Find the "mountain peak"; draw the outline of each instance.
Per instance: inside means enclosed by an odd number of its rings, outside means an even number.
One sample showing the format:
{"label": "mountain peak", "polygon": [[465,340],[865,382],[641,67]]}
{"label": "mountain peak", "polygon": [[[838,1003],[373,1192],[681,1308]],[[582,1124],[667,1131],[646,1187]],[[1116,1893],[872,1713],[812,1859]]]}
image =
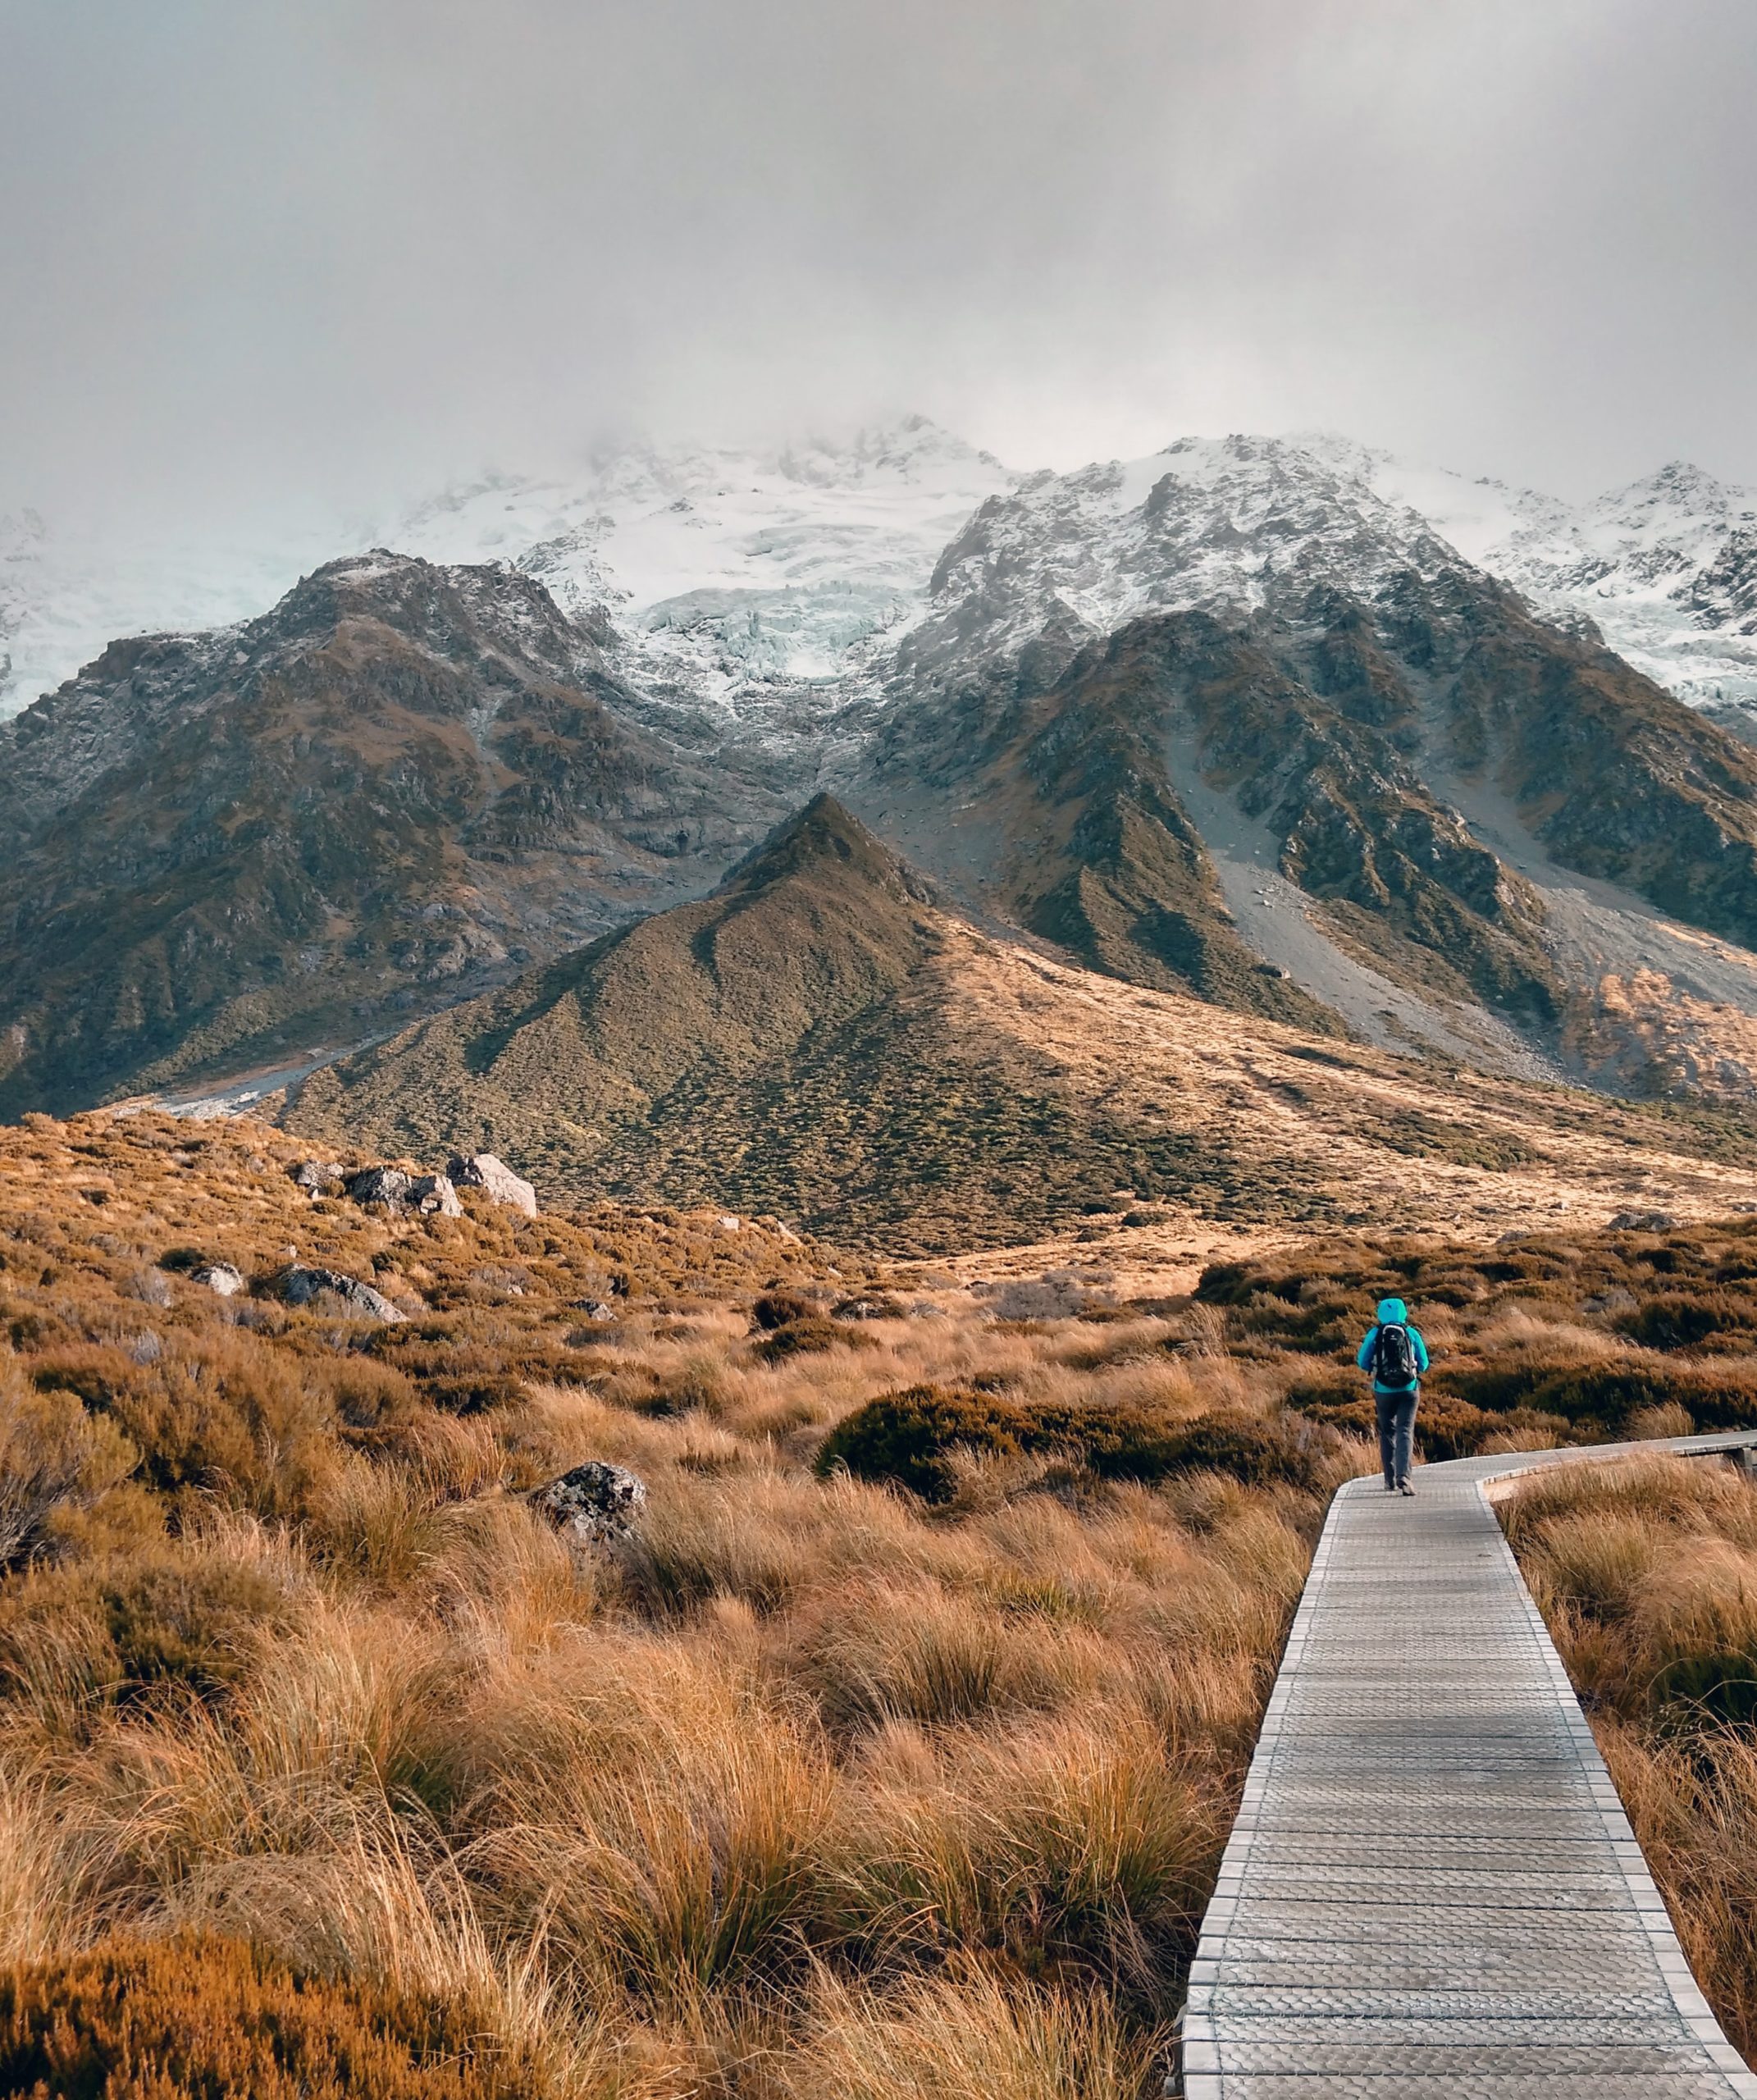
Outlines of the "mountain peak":
{"label": "mountain peak", "polygon": [[931,900],[931,887],[831,794],[822,792],[777,826],[755,849],[730,870],[720,886],[720,893],[751,896],[784,882],[831,876],[842,885],[875,886],[924,902]]}
{"label": "mountain peak", "polygon": [[1751,501],[1750,493],[1726,483],[1691,462],[1679,459],[1667,462],[1653,472],[1600,497],[1591,509],[1597,514],[1637,524],[1660,514],[1673,518],[1685,517],[1717,520]]}

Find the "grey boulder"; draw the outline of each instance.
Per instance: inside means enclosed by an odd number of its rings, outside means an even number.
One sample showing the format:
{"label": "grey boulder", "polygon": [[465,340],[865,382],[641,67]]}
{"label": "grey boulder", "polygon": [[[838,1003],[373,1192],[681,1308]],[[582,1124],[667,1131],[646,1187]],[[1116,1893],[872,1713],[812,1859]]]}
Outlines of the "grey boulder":
{"label": "grey boulder", "polygon": [[647,1500],[647,1487],[637,1475],[623,1468],[602,1461],[586,1461],[532,1492],[528,1498],[532,1507],[573,1542],[600,1546],[614,1543],[628,1536]]}
{"label": "grey boulder", "polygon": [[459,1217],[463,1214],[452,1180],[445,1174],[432,1174],[416,1177],[410,1185],[407,1199],[410,1207],[422,1215],[437,1215],[450,1217]]}
{"label": "grey boulder", "polygon": [[512,1171],[495,1155],[486,1153],[453,1156],[445,1172],[455,1189],[480,1188],[495,1202],[534,1217],[539,1212],[535,1186]]}
{"label": "grey boulder", "polygon": [[414,1184],[413,1178],[399,1168],[381,1165],[370,1167],[355,1175],[348,1184],[348,1194],[352,1201],[363,1206],[381,1206],[392,1211],[401,1211],[408,1203]]}
{"label": "grey boulder", "polygon": [[323,1267],[295,1266],[288,1270],[282,1279],[281,1293],[286,1303],[295,1307],[307,1305],[326,1293],[337,1299],[354,1315],[388,1324],[403,1322],[407,1317],[386,1297],[370,1284]]}

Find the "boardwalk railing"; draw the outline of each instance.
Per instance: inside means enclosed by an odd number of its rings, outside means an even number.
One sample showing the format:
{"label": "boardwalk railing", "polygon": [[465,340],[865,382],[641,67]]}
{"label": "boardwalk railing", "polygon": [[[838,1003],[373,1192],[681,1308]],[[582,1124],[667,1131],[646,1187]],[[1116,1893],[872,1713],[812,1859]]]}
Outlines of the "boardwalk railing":
{"label": "boardwalk railing", "polygon": [[1757,1431],[1458,1461],[1418,1469],[1413,1498],[1386,1494],[1378,1480],[1351,1481],[1335,1498],[1293,1626],[1192,1967],[1174,2091],[1201,2100],[1757,2100],[1757,2080],[1731,2048],[1697,1988],[1566,1674],[1490,1505],[1489,1484],[1538,1468],[1663,1449],[1702,1454],[1757,1447]]}

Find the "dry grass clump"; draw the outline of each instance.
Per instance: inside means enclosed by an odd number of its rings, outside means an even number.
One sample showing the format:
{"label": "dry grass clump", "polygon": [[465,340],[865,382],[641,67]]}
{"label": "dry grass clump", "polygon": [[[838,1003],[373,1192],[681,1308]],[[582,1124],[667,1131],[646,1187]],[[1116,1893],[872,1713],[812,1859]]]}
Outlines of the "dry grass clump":
{"label": "dry grass clump", "polygon": [[955,1974],[924,1979],[894,1995],[876,1999],[855,1994],[827,1977],[815,1993],[806,2045],[783,2070],[782,2093],[793,2100],[990,2100],[1002,2093],[1017,2100],[1133,2100],[1157,2086],[1152,2039],[1130,2030],[1102,1994],[1070,1993],[1025,1986],[980,1967],[965,1966]]}
{"label": "dry grass clump", "polygon": [[1734,2044],[1749,2057],[1757,2044],[1757,1490],[1731,1466],[1653,1454],[1613,1464],[1536,1474],[1501,1509],[1510,1539],[1592,1719],[1597,1738],[1699,1979]]}
{"label": "dry grass clump", "polygon": [[[156,2099],[277,2087],[258,2044],[289,1992],[322,2006],[338,2046],[374,2020],[389,2038],[353,2088],[288,2010],[285,2075],[321,2100],[345,2091],[615,2095],[618,2100],[794,2100],[800,2095],[1146,2094],[1329,1486],[1358,1461],[1358,1446],[1281,1409],[1275,1372],[1158,1312],[1000,1322],[969,1299],[918,1319],[883,1271],[764,1233],[673,1217],[390,1219],[293,1189],[271,1133],[196,1133],[145,1118],[1,1134],[0,1395],[0,1963],[21,2005],[60,1993],[66,2032],[25,2016],[18,2061],[64,2090],[123,2051]],[[637,1532],[616,1549],[573,1549],[535,1515],[523,1492],[590,1457],[632,1466],[650,1491]],[[844,1423],[951,1395],[967,1410],[932,1445],[930,1492],[819,1455]],[[285,1306],[273,1291],[288,1246],[389,1293],[409,1317],[389,1326]],[[249,1287],[229,1299],[194,1283],[193,1253],[234,1260]]]}
{"label": "dry grass clump", "polygon": [[157,1942],[119,1941],[98,1952],[30,1962],[0,1971],[0,2088],[10,2093],[107,2100],[303,2100],[313,2093],[345,2093],[358,2100],[483,2100],[527,2090],[522,2068],[483,2046],[463,2009],[406,1997],[357,1979],[329,1980],[299,1974],[236,1943],[196,1938]]}

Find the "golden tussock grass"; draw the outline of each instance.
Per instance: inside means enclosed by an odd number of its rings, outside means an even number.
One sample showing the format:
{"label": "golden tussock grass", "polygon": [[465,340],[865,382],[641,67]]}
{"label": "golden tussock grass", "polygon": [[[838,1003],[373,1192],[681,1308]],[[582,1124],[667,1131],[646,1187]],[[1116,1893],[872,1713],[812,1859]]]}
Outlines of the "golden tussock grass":
{"label": "golden tussock grass", "polygon": [[1592,1720],[1598,1742],[1699,1980],[1732,2040],[1748,2057],[1757,2047],[1757,1489],[1724,1463],[1656,1455],[1536,1476],[1502,1507],[1507,1530]]}
{"label": "golden tussock grass", "polygon": [[[471,2037],[462,2087],[486,2095],[510,2066],[523,2091],[661,2100],[1053,2093],[1098,2100],[1147,2093],[1321,1508],[1323,1481],[1260,1486],[1183,1466],[1151,1482],[1100,1477],[1070,1451],[1020,1459],[957,1446],[945,1506],[813,1463],[827,1431],[876,1397],[922,1385],[1002,1395],[1029,1415],[1180,1426],[1280,1418],[1276,1376],[1159,1315],[1004,1324],[965,1300],[940,1317],[829,1323],[830,1347],[771,1353],[749,1316],[759,1290],[822,1308],[869,1271],[752,1234],[738,1270],[691,1220],[391,1221],[285,1194],[283,1166],[226,1133],[174,1169],[149,1119],[123,1134],[28,1133],[30,1157],[106,1158],[107,1201],[91,1207],[44,1174],[0,1246],[0,1501],[9,1571],[0,1581],[0,1952],[30,2005],[78,1958],[153,1963],[170,1947],[210,2013],[251,1997],[238,1954],[406,2011],[411,2034],[435,2006]],[[635,1535],[614,1550],[574,1550],[532,1513],[522,1492],[590,1456],[632,1467],[650,1490]],[[272,1267],[292,1239],[403,1297],[408,1320],[377,1329],[279,1303]],[[243,1267],[252,1287],[229,1304],[155,1260],[195,1239]],[[613,1260],[622,1283],[614,1321],[580,1315]],[[207,2089],[180,2057],[159,2100]]]}
{"label": "golden tussock grass", "polygon": [[[970,2094],[1137,2100],[1147,2094],[1327,1494],[1367,1463],[1350,1358],[1376,1294],[1404,1290],[1448,1349],[1435,1377],[1455,1437],[1583,1438],[1606,1424],[1723,1415],[1748,1390],[1723,1344],[1739,1312],[1740,1227],[1641,1249],[1590,1241],[1514,1251],[1329,1246],[1212,1271],[1197,1299],[999,1322],[975,1294],[710,1217],[655,1212],[399,1221],[291,1189],[285,1139],[241,1125],[203,1135],[148,1118],[0,1134],[0,1970],[35,2006],[78,1959],[150,1963],[171,1945],[209,2009],[254,2002],[240,1960],[371,2002],[421,2073],[424,2033],[451,2034],[463,2091],[646,2100],[959,2100]],[[1705,1696],[1679,1664],[1743,1641],[1747,1491],[1654,1465],[1586,1527],[1564,1500],[1513,1520],[1545,1532],[1547,1596],[1663,1796],[1672,1737],[1642,1717],[1659,1696],[1671,1729]],[[650,1491],[633,1535],[614,1548],[574,1549],[535,1515],[524,1492],[588,1458],[632,1467]],[[388,1291],[409,1317],[381,1326],[282,1303],[273,1281],[288,1244]],[[1618,1324],[1663,1295],[1668,1335],[1690,1272],[1713,1333],[1664,1349]],[[828,1320],[828,1306],[862,1292],[901,1304],[931,1289],[940,1317]],[[190,1283],[180,1249],[235,1259],[248,1287],[229,1302]],[[1731,1851],[1699,1869],[1705,1919],[1742,1902]],[[832,1433],[878,1406],[860,1467],[819,1463]],[[192,2100],[199,2067],[181,2058],[153,2100]],[[1712,1812],[1733,1816],[1741,1778],[1726,1763]],[[939,1500],[898,1485],[922,1463]],[[791,1325],[815,1346],[771,1349]]]}

